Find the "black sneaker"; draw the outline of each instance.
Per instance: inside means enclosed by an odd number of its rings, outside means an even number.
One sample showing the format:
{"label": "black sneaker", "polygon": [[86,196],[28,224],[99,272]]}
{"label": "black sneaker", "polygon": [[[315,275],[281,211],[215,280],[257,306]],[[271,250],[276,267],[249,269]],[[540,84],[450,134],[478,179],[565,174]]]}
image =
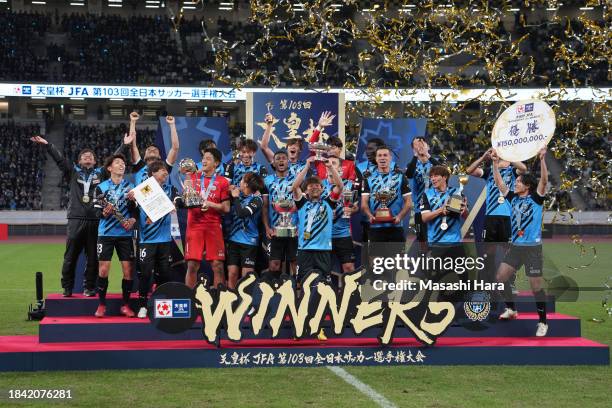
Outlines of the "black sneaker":
{"label": "black sneaker", "polygon": [[88,289],[86,288],[83,293],[84,296],[87,297],[95,297],[96,295],[96,291],[93,289]]}
{"label": "black sneaker", "polygon": [[64,288],[63,295],[63,297],[72,297],[72,290],[68,288]]}

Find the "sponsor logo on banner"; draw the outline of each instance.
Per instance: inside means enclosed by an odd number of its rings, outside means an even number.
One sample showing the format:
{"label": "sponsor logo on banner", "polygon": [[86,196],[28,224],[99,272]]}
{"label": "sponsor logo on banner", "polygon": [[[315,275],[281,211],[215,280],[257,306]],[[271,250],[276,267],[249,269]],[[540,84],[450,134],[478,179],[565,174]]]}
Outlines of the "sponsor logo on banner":
{"label": "sponsor logo on banner", "polygon": [[23,85],[21,91],[22,89],[22,95],[31,95],[32,93],[32,87],[28,85]]}
{"label": "sponsor logo on banner", "polygon": [[532,112],[534,107],[534,104],[532,103],[528,103],[530,104],[525,104],[525,113]]}
{"label": "sponsor logo on banner", "polygon": [[517,114],[520,114],[525,112],[525,105],[520,105],[518,106],[517,106],[516,110]]}
{"label": "sponsor logo on banner", "polygon": [[163,300],[155,300],[155,318],[191,318],[191,299],[165,299]]}

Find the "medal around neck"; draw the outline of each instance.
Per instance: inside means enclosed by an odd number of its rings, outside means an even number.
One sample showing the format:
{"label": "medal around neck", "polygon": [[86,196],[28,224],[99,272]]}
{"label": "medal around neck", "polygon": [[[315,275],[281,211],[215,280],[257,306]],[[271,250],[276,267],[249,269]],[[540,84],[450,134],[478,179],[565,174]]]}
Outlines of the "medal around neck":
{"label": "medal around neck", "polygon": [[494,126],[491,138],[492,146],[496,150],[499,157],[506,161],[515,162],[527,160],[537,155],[542,148],[548,145],[555,131],[556,121],[554,111],[546,102],[537,100],[518,101],[506,109],[499,117]]}

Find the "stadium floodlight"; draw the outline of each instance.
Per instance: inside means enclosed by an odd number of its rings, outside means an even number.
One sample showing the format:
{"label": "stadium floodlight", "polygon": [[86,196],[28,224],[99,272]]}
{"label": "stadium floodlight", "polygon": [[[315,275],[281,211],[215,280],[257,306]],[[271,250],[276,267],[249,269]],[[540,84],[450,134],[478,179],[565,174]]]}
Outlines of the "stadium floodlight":
{"label": "stadium floodlight", "polygon": [[197,103],[201,101],[198,99],[187,99],[186,102]]}
{"label": "stadium floodlight", "polygon": [[83,98],[76,97],[72,97],[68,99],[73,100],[77,100],[81,101],[85,99]]}
{"label": "stadium floodlight", "polygon": [[181,8],[188,10],[194,10],[197,8],[194,6],[184,6]]}
{"label": "stadium floodlight", "polygon": [[516,8],[510,8],[509,11],[512,12],[517,12],[521,10],[517,8]]}
{"label": "stadium floodlight", "polygon": [[238,101],[234,100],[222,100],[222,103],[235,103]]}
{"label": "stadium floodlight", "polygon": [[73,6],[85,6],[85,3],[79,3],[71,2],[70,5]]}
{"label": "stadium floodlight", "polygon": [[109,3],[122,3],[123,0],[108,0]]}
{"label": "stadium floodlight", "polygon": [[37,1],[32,1],[31,4],[36,5],[46,5],[46,1],[41,1],[35,0]]}
{"label": "stadium floodlight", "polygon": [[108,4],[108,7],[116,7],[121,8],[122,6],[122,4],[114,4],[110,3],[112,4]]}
{"label": "stadium floodlight", "polygon": [[587,6],[583,6],[585,7],[580,7],[579,10],[585,11],[589,11],[594,9],[593,7]]}
{"label": "stadium floodlight", "polygon": [[151,5],[147,4],[146,6],[145,4],[145,8],[160,8],[160,6],[158,5]]}
{"label": "stadium floodlight", "polygon": [[124,101],[124,99],[122,98],[111,98],[108,100],[113,101]]}
{"label": "stadium floodlight", "polygon": [[46,99],[46,97],[36,96],[32,96],[31,99],[37,99],[42,100]]}
{"label": "stadium floodlight", "polygon": [[235,4],[232,2],[220,2],[219,5],[222,6],[232,6]]}
{"label": "stadium floodlight", "polygon": [[147,99],[147,101],[152,102],[161,102],[161,99],[155,98],[149,98],[151,99]]}

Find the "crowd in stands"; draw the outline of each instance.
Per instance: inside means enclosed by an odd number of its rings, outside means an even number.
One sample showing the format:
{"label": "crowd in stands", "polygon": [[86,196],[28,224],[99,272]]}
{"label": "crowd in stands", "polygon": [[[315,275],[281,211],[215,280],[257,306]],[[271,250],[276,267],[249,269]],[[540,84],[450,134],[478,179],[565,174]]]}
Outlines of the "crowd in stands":
{"label": "crowd in stands", "polygon": [[36,125],[17,125],[11,121],[7,123],[0,123],[0,209],[19,210],[40,210],[42,206],[41,192],[44,175],[43,168],[46,158],[46,153],[43,148],[32,144],[29,139],[33,135],[40,134],[40,127]]}
{"label": "crowd in stands", "polygon": [[[65,124],[64,137],[64,148],[63,155],[71,161],[75,163],[78,159],[78,154],[82,149],[87,148],[94,150],[99,165],[101,166],[105,158],[113,154],[116,150],[123,142],[123,138],[128,130],[126,124],[116,125],[87,125],[76,122],[69,122]],[[156,130],[142,129],[137,130],[137,137],[139,148],[142,152],[149,145],[155,142]],[[68,180],[63,180],[61,185],[62,189],[62,196],[60,204],[63,209],[67,208],[68,202]]]}
{"label": "crowd in stands", "polygon": [[[279,24],[263,25],[246,21],[230,21],[220,17],[213,23],[201,17],[182,18],[178,23],[165,16],[135,16],[76,14],[52,14],[0,12],[0,50],[6,58],[0,68],[2,79],[102,83],[212,84],[213,74],[219,67],[215,60],[215,50],[228,49],[231,56],[222,73],[237,83],[260,71],[263,75],[253,77],[254,84],[287,86],[298,85],[340,86],[347,82],[356,84],[359,70],[358,53],[368,44],[360,39],[358,50],[345,31],[334,38],[334,45],[324,44],[333,54],[322,53],[319,58],[305,58],[299,52],[314,49],[318,40],[315,36],[304,35],[291,41],[283,39],[286,26]],[[524,18],[518,18],[512,32],[500,24],[496,32],[501,38],[530,35],[521,50],[525,55],[505,62],[502,70],[508,75],[522,71],[532,55],[535,60],[534,78],[510,84],[500,83],[500,78],[490,78],[482,68],[474,78],[461,73],[459,86],[483,85],[544,86],[549,84],[599,85],[608,81],[608,61],[604,56],[587,67],[574,64],[565,72],[567,64],[554,58],[558,47],[554,47],[552,38],[559,38],[578,56],[582,56],[588,45],[578,37],[588,31],[580,21],[572,19],[570,35],[565,26],[552,21],[526,22]],[[383,61],[381,54],[374,52],[370,61],[364,65],[369,74],[376,71],[382,83],[416,87],[425,80],[419,74],[408,76],[400,75],[392,70],[376,69]],[[420,34],[420,39],[433,47],[442,45],[440,28],[433,25]],[[45,39],[44,35],[55,22],[54,31],[65,34],[62,45]],[[305,75],[310,71],[303,65],[316,62],[318,76]],[[444,86],[443,74],[439,74],[436,85]],[[264,37],[274,38],[274,42],[257,41]],[[482,34],[469,32],[465,34],[474,37]]]}

